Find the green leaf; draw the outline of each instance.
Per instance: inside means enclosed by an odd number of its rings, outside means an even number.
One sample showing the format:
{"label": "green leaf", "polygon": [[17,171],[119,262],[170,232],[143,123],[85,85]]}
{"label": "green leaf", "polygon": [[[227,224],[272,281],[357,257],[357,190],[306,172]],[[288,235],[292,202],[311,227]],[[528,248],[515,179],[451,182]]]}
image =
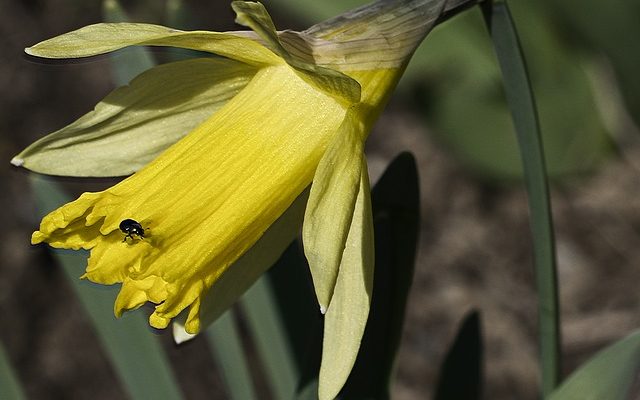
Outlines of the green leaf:
{"label": "green leaf", "polygon": [[471,311],[464,319],[440,369],[440,373],[434,397],[435,400],[478,400],[482,398],[482,370],[483,352],[480,315],[478,311]]}
{"label": "green leaf", "polygon": [[325,20],[348,11],[364,4],[370,3],[366,0],[353,0],[331,1],[296,0],[272,0],[274,8],[282,12],[285,10],[309,21]]}
{"label": "green leaf", "polygon": [[281,316],[278,311],[276,300],[267,279],[263,277],[256,282],[242,298],[241,304],[263,363],[273,392],[274,398],[279,399],[291,399],[295,393],[298,380],[298,374],[294,356],[287,340],[287,335]]}
{"label": "green leaf", "polygon": [[12,163],[40,173],[70,176],[117,176],[128,175],[138,170],[209,117],[235,95],[249,82],[255,70],[247,65],[229,60],[201,58],[160,65],[141,74],[128,85],[117,89],[96,105],[95,109],[68,126],[33,143],[14,158]]}
{"label": "green leaf", "polygon": [[625,99],[629,110],[630,117],[635,119],[636,125],[640,125],[640,76],[637,69],[640,64],[640,52],[629,50],[637,48],[637,39],[640,35],[640,25],[637,20],[640,13],[640,3],[634,0],[609,0],[604,7],[603,2],[596,0],[548,0],[541,2],[549,7],[554,17],[558,18],[562,27],[571,31],[572,39],[582,41],[585,46],[591,48],[599,59],[603,52],[608,58],[618,79],[618,87]]}
{"label": "green leaf", "polygon": [[640,370],[640,331],[632,334],[599,352],[567,378],[560,387],[551,394],[549,400],[625,400],[629,398],[630,390]]}
{"label": "green leaf", "polygon": [[414,157],[409,153],[403,153],[392,161],[372,191],[372,202],[375,237],[375,273],[371,309],[361,347],[356,362],[342,393],[341,397],[345,399],[389,399],[396,355],[399,346],[404,320],[406,304],[413,276],[420,218],[418,177]]}
{"label": "green leaf", "polygon": [[[155,62],[150,52],[146,49],[142,47],[135,47],[133,48],[119,51],[111,55],[113,80],[116,85],[125,85],[136,76],[144,71],[153,67]],[[103,18],[105,22],[129,22],[129,18],[116,0],[103,0]]]}
{"label": "green leaf", "polygon": [[[92,285],[79,279],[86,266],[88,253],[84,251],[52,250],[52,254],[63,270],[71,286],[87,312],[108,357],[112,363],[118,376],[132,399],[182,399],[181,393],[172,372],[167,358],[157,338],[150,332],[146,319],[142,313],[138,312],[129,313],[117,321],[113,315],[113,306],[118,290],[115,286],[105,287]],[[38,214],[43,216],[71,199],[52,181],[32,174],[31,182],[35,196]]]}
{"label": "green leaf", "polygon": [[323,318],[318,311],[316,298],[307,262],[300,241],[295,241],[285,252],[275,265],[268,271],[267,275],[286,334],[285,340],[291,348],[290,352],[293,356],[298,377],[296,384],[297,392],[297,399],[317,399],[317,382],[322,350],[322,340]]}
{"label": "green leaf", "polygon": [[21,400],[26,398],[19,382],[10,363],[2,343],[0,343],[0,399],[4,399]]}
{"label": "green leaf", "polygon": [[540,134],[535,103],[530,85],[528,73],[515,28],[506,2],[485,3],[486,23],[489,28],[503,76],[505,94],[512,114],[523,164],[530,211],[530,221],[532,230],[539,318],[542,386],[543,397],[547,397],[557,385],[560,372],[560,338],[555,245],[550,200],[542,141]]}
{"label": "green leaf", "polygon": [[234,400],[257,399],[246,356],[241,339],[240,331],[237,329],[231,309],[217,319],[207,330],[207,338],[210,346],[214,354],[214,359],[218,367],[221,371],[227,386],[230,399]]}
{"label": "green leaf", "polygon": [[166,0],[166,17],[167,25],[175,28],[182,29],[192,28],[196,19],[190,7],[182,0]]}

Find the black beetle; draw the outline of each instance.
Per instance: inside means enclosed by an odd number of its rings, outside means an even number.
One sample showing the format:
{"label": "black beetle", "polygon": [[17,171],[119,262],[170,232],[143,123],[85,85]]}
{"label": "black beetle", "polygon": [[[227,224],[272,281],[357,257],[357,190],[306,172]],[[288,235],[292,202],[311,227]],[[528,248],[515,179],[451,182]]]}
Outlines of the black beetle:
{"label": "black beetle", "polygon": [[134,235],[140,238],[144,238],[144,232],[145,230],[140,223],[132,219],[125,219],[118,225],[121,231],[126,234],[123,240],[124,243],[128,237],[135,240]]}

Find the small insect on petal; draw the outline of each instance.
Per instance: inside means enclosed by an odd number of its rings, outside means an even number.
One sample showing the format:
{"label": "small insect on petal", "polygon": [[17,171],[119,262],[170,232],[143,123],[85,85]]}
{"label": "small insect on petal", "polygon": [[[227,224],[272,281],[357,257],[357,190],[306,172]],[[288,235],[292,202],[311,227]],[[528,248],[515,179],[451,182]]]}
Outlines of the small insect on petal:
{"label": "small insect on petal", "polygon": [[134,235],[139,237],[137,238],[144,238],[144,232],[145,230],[140,223],[132,219],[125,219],[119,224],[119,228],[125,235],[123,242],[125,242],[127,238],[135,239]]}

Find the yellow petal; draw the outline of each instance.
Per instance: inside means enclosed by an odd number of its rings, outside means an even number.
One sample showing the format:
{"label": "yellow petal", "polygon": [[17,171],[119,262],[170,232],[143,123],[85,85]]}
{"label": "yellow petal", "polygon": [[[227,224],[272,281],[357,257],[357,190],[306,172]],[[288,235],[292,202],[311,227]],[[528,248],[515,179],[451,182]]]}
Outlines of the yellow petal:
{"label": "yellow petal", "polygon": [[[122,292],[117,301],[116,313],[139,306],[143,300],[159,303],[149,321],[154,327],[163,328],[185,308],[190,307],[186,329],[194,333],[199,327],[198,311],[201,297],[263,234],[311,182],[314,170],[347,112],[340,102],[307,84],[287,64],[259,70],[249,84],[209,119],[139,172],[104,192],[87,194],[44,217],[39,232],[34,233],[34,242],[45,241],[56,247],[81,247],[93,250],[85,277],[99,283],[123,282]],[[121,221],[128,218],[136,220],[146,229],[144,238],[124,241],[118,226]]]}
{"label": "yellow petal", "polygon": [[[298,234],[301,227],[309,191],[305,191],[294,202],[280,218],[274,222],[259,240],[241,257],[225,271],[203,298],[200,315],[200,325],[204,327],[208,326],[218,318],[246,292],[266,270],[274,264]],[[173,322],[173,329],[174,340],[178,343],[191,339],[193,336],[187,333],[197,331],[193,326],[186,326],[186,315]]]}
{"label": "yellow petal", "polygon": [[325,317],[323,341],[322,359],[319,378],[319,400],[330,400],[336,397],[346,381],[355,362],[364,332],[369,313],[373,285],[374,255],[373,225],[370,198],[370,190],[366,162],[363,160],[356,204],[340,266],[334,293]]}
{"label": "yellow petal", "polygon": [[325,312],[332,296],[353,214],[360,180],[363,155],[363,127],[353,112],[349,112],[319,164],[315,174],[305,215],[303,230],[303,239],[305,254],[308,260],[321,312]]}
{"label": "yellow petal", "polygon": [[167,148],[203,122],[246,86],[255,73],[257,68],[231,60],[207,58],[183,61],[166,64],[153,68],[136,77],[129,85],[118,88],[96,105],[95,109],[71,124],[33,143],[14,158],[12,163],[40,173],[69,176],[119,176],[128,175],[140,169]]}

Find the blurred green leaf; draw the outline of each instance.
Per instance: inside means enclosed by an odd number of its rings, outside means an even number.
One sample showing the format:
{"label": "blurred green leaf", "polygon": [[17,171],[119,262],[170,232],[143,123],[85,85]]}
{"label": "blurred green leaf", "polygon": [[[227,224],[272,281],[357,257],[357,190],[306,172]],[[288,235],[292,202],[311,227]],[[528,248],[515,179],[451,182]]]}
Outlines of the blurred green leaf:
{"label": "blurred green leaf", "polygon": [[300,18],[305,19],[311,23],[316,23],[330,18],[349,10],[371,2],[367,0],[352,0],[330,1],[296,0],[270,0],[273,5],[274,12],[280,11],[282,13],[292,13]]}
{"label": "blurred green leaf", "polygon": [[375,234],[375,271],[371,310],[357,360],[341,395],[345,399],[389,399],[395,359],[399,344],[404,321],[406,303],[413,276],[420,218],[418,173],[414,157],[409,153],[403,153],[392,161],[372,191],[373,214]]}
{"label": "blurred green leaf", "polygon": [[566,379],[562,385],[550,395],[550,400],[624,400],[629,399],[629,392],[640,370],[640,332],[635,332],[598,353]]}
{"label": "blurred green leaf", "polygon": [[640,3],[636,0],[611,0],[604,3],[597,0],[548,0],[541,2],[548,7],[555,18],[574,42],[580,41],[584,46],[589,48],[598,56],[603,53],[608,57],[619,80],[619,87],[627,102],[631,116],[635,119],[635,124],[640,125],[640,75],[637,70],[640,65],[640,53],[637,42],[640,37]]}
{"label": "blurred green leaf", "polygon": [[[188,4],[181,0],[167,0],[166,5],[166,24],[164,25],[181,30],[197,30],[197,20]],[[200,52],[192,50],[177,48],[168,48],[166,51],[169,61],[178,61],[190,58],[201,57],[219,57],[210,53]]]}
{"label": "blurred green leaf", "polygon": [[20,400],[25,399],[25,395],[10,363],[2,343],[0,343],[0,399]]}
{"label": "blurred green leaf", "polygon": [[[87,263],[88,252],[51,249],[55,259],[62,268],[71,286],[87,312],[106,353],[115,368],[116,372],[132,399],[182,399],[181,394],[165,354],[158,340],[152,333],[142,312],[129,312],[116,321],[113,311],[113,304],[119,288],[115,286],[104,286],[94,285],[78,278],[83,273]],[[44,215],[71,200],[58,186],[54,181],[35,175],[31,175],[31,182],[39,215]]]}
{"label": "blurred green leaf", "polygon": [[472,311],[466,315],[440,369],[440,374],[434,397],[435,400],[477,400],[482,398],[482,374],[483,350],[480,315],[478,311]]}
{"label": "blurred green leaf", "polygon": [[[110,55],[112,66],[113,81],[118,86],[126,85],[130,81],[136,76],[155,65],[155,62],[151,54],[146,48],[139,46],[136,46],[117,51]],[[129,19],[117,0],[103,0],[103,18],[105,22],[129,22]]]}
{"label": "blurred green leaf", "polygon": [[212,350],[214,354],[214,358],[218,367],[222,372],[223,377],[226,383],[230,398],[234,400],[257,399],[246,356],[242,343],[240,339],[241,336],[233,317],[233,310],[231,309],[216,320],[207,330],[206,335]]}
{"label": "blurred green leaf", "polygon": [[180,29],[189,30],[193,28],[194,21],[194,17],[188,5],[182,0],[166,0],[166,25],[173,28]]}
{"label": "blurred green leaf", "polygon": [[294,396],[299,377],[291,347],[287,341],[288,337],[271,287],[266,276],[262,276],[243,296],[240,303],[265,369],[275,399],[288,399]]}
{"label": "blurred green leaf", "polygon": [[507,101],[511,110],[520,149],[529,203],[531,228],[533,237],[534,261],[538,297],[539,333],[541,357],[542,392],[545,399],[557,385],[560,372],[560,338],[555,243],[549,193],[542,140],[538,123],[536,107],[523,54],[520,47],[518,36],[506,3],[502,1],[484,3],[485,16],[502,73]]}
{"label": "blurred green leaf", "polygon": [[[493,57],[490,41],[486,39],[480,13],[475,8],[444,24],[430,35],[409,65],[405,81],[423,86],[423,105],[429,109],[426,117],[438,127],[435,131],[439,139],[473,171],[490,178],[513,179],[521,176],[522,171],[513,134],[513,127],[500,83],[500,70]],[[551,176],[557,177],[590,171],[609,155],[611,148],[608,135],[596,106],[589,79],[580,62],[580,52],[559,40],[551,20],[538,3],[520,0],[511,1],[529,64],[532,86],[540,105],[539,111],[548,169]]]}
{"label": "blurred green leaf", "polygon": [[292,243],[275,265],[268,271],[267,276],[277,303],[281,318],[286,334],[286,341],[291,346],[291,350],[299,376],[296,385],[298,399],[318,399],[317,383],[321,354],[323,323],[323,319],[318,309],[308,264],[303,253],[301,244],[297,241]]}

